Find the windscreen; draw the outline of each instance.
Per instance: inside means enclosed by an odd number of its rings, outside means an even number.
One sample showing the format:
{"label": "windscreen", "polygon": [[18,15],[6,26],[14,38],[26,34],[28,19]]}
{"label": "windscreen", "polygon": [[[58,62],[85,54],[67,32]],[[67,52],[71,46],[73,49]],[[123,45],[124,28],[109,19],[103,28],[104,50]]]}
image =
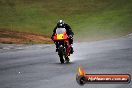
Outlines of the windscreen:
{"label": "windscreen", "polygon": [[62,34],[67,31],[66,30],[65,28],[57,28],[56,31],[57,34]]}

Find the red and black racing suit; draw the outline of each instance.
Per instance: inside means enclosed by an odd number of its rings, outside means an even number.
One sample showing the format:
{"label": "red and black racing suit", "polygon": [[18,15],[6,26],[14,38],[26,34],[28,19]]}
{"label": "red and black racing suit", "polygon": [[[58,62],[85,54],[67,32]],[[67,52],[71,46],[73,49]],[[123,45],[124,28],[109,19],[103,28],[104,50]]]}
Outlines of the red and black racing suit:
{"label": "red and black racing suit", "polygon": [[[69,37],[69,41],[70,45],[73,44],[73,36],[74,34],[71,28],[68,24],[64,23],[64,24],[61,28],[64,28],[66,29],[66,32]],[[57,27],[58,28],[60,28],[58,25],[57,24],[53,31],[52,37],[52,39],[54,35],[55,35]],[[56,46],[57,49],[58,47],[58,43],[55,42]]]}

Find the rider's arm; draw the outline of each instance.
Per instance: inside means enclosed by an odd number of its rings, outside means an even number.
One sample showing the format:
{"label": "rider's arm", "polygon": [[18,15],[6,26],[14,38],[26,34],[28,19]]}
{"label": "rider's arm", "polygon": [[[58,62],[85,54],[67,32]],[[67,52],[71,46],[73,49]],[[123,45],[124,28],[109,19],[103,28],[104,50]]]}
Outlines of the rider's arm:
{"label": "rider's arm", "polygon": [[57,26],[53,29],[53,33],[52,36],[54,36],[56,32]]}
{"label": "rider's arm", "polygon": [[71,30],[73,29],[69,29],[71,35],[74,35],[73,31]]}
{"label": "rider's arm", "polygon": [[71,28],[67,23],[66,26],[67,31],[68,29],[69,35],[74,35],[74,34]]}
{"label": "rider's arm", "polygon": [[53,34],[52,34],[51,38],[53,41],[53,38],[56,32],[57,26],[53,29]]}

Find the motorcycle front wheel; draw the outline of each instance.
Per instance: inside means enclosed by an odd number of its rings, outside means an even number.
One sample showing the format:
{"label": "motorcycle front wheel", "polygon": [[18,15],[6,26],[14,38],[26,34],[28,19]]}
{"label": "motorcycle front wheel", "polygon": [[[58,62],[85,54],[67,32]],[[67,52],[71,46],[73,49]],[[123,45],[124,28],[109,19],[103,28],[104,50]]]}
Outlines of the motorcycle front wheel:
{"label": "motorcycle front wheel", "polygon": [[63,64],[64,63],[63,54],[64,53],[60,53],[59,55],[60,59],[60,62]]}
{"label": "motorcycle front wheel", "polygon": [[60,46],[58,52],[58,53],[60,60],[61,63],[65,63],[64,62],[63,54],[64,56],[63,52],[64,54],[63,49],[63,48],[64,47]]}

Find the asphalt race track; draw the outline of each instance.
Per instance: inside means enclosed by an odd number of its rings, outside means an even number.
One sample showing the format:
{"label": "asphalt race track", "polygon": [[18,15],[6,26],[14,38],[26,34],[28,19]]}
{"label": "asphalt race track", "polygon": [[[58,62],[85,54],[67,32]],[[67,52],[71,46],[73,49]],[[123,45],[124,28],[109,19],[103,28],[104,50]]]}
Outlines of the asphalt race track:
{"label": "asphalt race track", "polygon": [[1,44],[0,47],[0,88],[132,88],[132,83],[128,84],[87,84],[83,86],[78,85],[76,81],[76,75],[78,66],[80,65],[85,69],[87,73],[91,74],[92,73],[104,74],[111,73],[115,74],[119,73],[123,74],[127,73],[132,75],[132,37],[127,36],[120,38],[100,41],[88,43],[84,42],[85,43],[75,43],[74,46],[75,51],[73,55],[71,57],[71,63],[67,64],[60,64],[58,56],[56,52],[55,51],[55,46],[53,45],[5,45]]}

